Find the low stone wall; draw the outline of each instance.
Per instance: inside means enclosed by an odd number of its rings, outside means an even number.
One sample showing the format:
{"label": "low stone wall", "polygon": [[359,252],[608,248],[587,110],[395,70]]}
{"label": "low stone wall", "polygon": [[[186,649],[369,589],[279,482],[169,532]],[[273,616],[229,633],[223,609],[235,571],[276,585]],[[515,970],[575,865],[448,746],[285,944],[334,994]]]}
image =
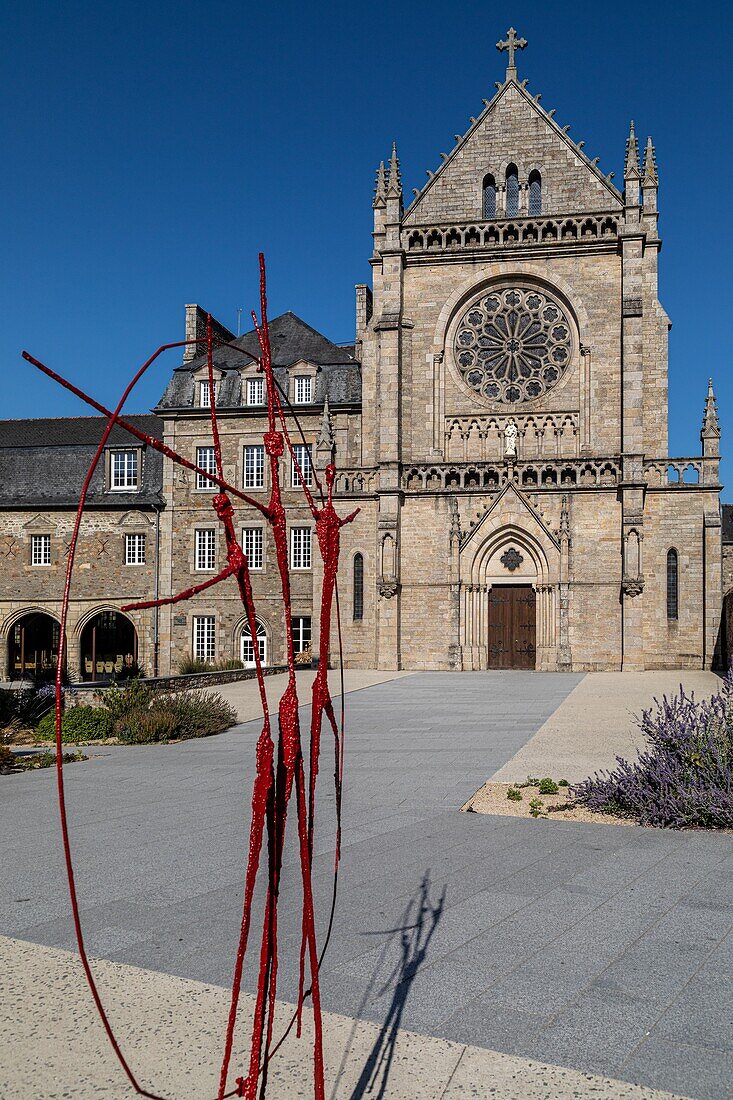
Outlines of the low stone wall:
{"label": "low stone wall", "polygon": [[[231,669],[225,670],[150,678],[141,678],[140,682],[150,687],[156,687],[166,690],[183,690],[191,688],[210,687],[244,680],[255,679],[256,669]],[[123,686],[131,681],[124,681],[118,684],[111,682],[90,682],[73,684],[64,690],[70,695],[100,692],[111,686]],[[289,671],[287,666],[270,666],[262,669],[264,677]],[[311,665],[296,666],[296,672]]]}

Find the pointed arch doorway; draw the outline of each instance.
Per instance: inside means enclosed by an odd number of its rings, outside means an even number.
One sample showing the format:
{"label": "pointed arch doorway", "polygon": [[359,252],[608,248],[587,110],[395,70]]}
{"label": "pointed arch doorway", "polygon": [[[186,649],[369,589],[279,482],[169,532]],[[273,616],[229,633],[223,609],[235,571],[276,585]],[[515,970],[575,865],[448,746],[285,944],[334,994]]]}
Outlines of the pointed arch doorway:
{"label": "pointed arch doorway", "polygon": [[487,663],[489,669],[536,669],[536,593],[532,584],[493,584],[488,592],[488,644]]}

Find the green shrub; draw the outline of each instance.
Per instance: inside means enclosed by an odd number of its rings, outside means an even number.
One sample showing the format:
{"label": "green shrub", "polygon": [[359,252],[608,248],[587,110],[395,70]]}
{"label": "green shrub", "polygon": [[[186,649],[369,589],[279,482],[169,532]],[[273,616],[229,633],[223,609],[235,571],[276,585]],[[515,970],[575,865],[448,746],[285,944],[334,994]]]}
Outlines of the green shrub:
{"label": "green shrub", "polygon": [[244,669],[245,665],[240,659],[223,659],[216,661],[206,661],[189,656],[181,659],[178,665],[178,673],[181,675],[187,675]]}
{"label": "green shrub", "polygon": [[[78,706],[70,709],[62,715],[62,740],[66,743],[82,743],[93,740],[103,740],[113,736],[113,722],[109,711],[101,707]],[[51,711],[39,723],[36,732],[39,740],[55,741],[55,712]]]}
{"label": "green shrub", "polygon": [[545,777],[540,780],[539,785],[539,793],[545,795],[553,795],[558,793],[560,787],[549,777]]}
{"label": "green shrub", "polygon": [[507,791],[507,799],[514,801],[519,801],[523,799],[523,797],[520,790],[515,787],[510,787]]}
{"label": "green shrub", "polygon": [[145,709],[149,707],[155,696],[154,690],[138,680],[132,680],[123,687],[113,686],[103,692],[100,698],[101,705],[109,712],[113,723],[118,721],[134,710]]}
{"label": "green shrub", "polygon": [[529,806],[530,813],[534,818],[538,818],[544,811],[544,805],[540,798],[535,798],[530,801]]}
{"label": "green shrub", "polygon": [[115,724],[115,733],[121,741],[128,743],[151,743],[208,736],[221,732],[237,722],[237,712],[216,692],[184,691],[153,696],[149,705],[129,710]]}
{"label": "green shrub", "polygon": [[567,779],[560,779],[558,782],[559,787],[568,787],[569,783]]}

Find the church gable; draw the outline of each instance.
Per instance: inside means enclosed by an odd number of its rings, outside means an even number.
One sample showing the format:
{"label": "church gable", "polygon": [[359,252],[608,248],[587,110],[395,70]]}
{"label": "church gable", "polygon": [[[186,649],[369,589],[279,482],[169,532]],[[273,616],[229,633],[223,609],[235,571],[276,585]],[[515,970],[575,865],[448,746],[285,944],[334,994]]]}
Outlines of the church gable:
{"label": "church gable", "polygon": [[622,209],[620,193],[553,120],[517,82],[508,80],[414,201],[405,215],[404,225],[484,220],[483,187],[486,176],[492,175],[498,191],[496,217],[504,217],[504,189],[508,167],[516,166],[519,185],[519,215],[528,215],[528,186],[531,173],[539,172],[541,179],[541,215],[560,215]]}

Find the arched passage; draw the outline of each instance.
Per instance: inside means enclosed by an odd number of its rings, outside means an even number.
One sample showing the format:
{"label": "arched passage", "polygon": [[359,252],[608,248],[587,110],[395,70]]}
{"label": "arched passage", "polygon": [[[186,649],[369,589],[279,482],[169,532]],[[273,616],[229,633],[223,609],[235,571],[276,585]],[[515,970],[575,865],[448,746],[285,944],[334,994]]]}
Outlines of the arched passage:
{"label": "arched passage", "polygon": [[117,679],[134,674],[138,669],[138,638],[134,625],[122,612],[106,609],[91,616],[82,628],[80,642],[80,670],[82,680],[104,680]]}
{"label": "arched passage", "polygon": [[28,679],[44,679],[49,680],[54,678],[58,657],[60,634],[60,626],[57,620],[47,613],[39,611],[32,611],[18,618],[10,628],[8,635],[8,663],[7,672],[9,680]]}

